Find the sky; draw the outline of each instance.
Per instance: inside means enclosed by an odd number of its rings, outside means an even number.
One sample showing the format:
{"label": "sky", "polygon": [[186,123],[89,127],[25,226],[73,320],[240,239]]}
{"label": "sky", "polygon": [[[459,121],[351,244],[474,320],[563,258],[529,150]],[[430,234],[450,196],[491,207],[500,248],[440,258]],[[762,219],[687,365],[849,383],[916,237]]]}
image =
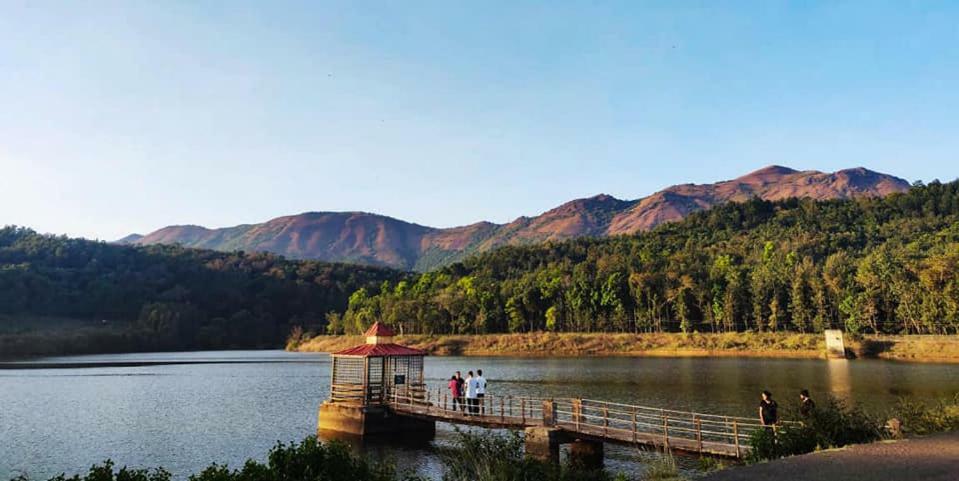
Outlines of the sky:
{"label": "sky", "polygon": [[959,2],[671,1],[456,2],[108,1],[41,2],[0,0],[0,225],[17,224],[45,232],[109,240],[178,223],[222,227],[308,211],[370,211],[440,228],[485,220],[504,223],[522,215],[535,215],[569,200],[604,193],[633,200],[673,184],[731,179],[770,164],[826,171],[862,166],[911,180],[954,180],[959,168]]}

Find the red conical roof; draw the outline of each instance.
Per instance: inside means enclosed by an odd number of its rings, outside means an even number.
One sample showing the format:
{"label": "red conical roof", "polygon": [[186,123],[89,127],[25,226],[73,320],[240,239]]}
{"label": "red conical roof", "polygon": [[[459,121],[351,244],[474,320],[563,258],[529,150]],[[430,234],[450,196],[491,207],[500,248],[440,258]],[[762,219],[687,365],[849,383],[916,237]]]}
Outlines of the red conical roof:
{"label": "red conical roof", "polygon": [[379,322],[375,322],[363,335],[368,337],[373,336],[386,337],[389,336],[395,336],[395,332],[389,327]]}
{"label": "red conical roof", "polygon": [[349,356],[372,357],[399,356],[424,356],[428,354],[424,351],[395,344],[390,343],[388,344],[364,344],[332,353],[334,356]]}

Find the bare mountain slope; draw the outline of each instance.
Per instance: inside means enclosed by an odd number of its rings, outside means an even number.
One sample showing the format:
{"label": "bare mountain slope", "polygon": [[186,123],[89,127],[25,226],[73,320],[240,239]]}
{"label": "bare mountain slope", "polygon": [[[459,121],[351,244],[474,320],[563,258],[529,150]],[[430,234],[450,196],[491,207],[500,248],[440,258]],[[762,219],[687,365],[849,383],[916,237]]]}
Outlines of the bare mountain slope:
{"label": "bare mountain slope", "polygon": [[735,179],[711,184],[680,184],[635,201],[620,200],[605,194],[574,200],[534,217],[520,217],[506,225],[483,222],[452,228],[431,228],[380,215],[360,212],[313,212],[281,217],[262,223],[215,229],[189,225],[166,227],[141,237],[129,236],[121,241],[134,244],[179,243],[186,246],[225,250],[269,251],[291,257],[381,265],[405,269],[426,270],[458,260],[469,254],[505,245],[525,244],[587,236],[601,236],[634,233],[650,229],[660,224],[681,219],[690,213],[731,201],[743,201],[755,196],[770,200],[777,200],[792,197],[806,197],[818,200],[887,195],[908,190],[910,184],[902,179],[861,168],[843,170],[833,173],[794,170],[786,167],[770,166]]}

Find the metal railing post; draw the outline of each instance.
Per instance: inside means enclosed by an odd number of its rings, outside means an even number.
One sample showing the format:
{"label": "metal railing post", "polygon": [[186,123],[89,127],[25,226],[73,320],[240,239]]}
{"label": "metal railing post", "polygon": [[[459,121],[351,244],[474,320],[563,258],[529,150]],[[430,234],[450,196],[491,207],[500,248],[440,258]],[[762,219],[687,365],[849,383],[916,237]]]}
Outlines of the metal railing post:
{"label": "metal railing post", "polygon": [[662,419],[663,423],[664,449],[669,449],[669,442],[668,421],[668,416],[666,415],[664,410],[661,410]]}
{"label": "metal railing post", "polygon": [[735,443],[736,455],[737,459],[741,458],[740,446],[737,421],[733,420],[733,432]]}
{"label": "metal railing post", "polygon": [[604,436],[608,436],[608,428],[609,424],[608,413],[608,403],[604,403],[603,410],[603,422]]}
{"label": "metal railing post", "polygon": [[702,429],[700,416],[696,415],[694,416],[696,427],[696,433],[697,447],[700,454],[701,454],[703,450],[702,437]]}

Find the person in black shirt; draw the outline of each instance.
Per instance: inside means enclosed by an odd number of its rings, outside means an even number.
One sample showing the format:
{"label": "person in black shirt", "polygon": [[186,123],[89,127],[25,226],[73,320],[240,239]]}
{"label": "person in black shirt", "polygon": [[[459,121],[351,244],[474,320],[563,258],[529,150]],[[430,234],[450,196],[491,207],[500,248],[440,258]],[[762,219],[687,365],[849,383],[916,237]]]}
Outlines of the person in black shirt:
{"label": "person in black shirt", "polygon": [[812,413],[815,409],[815,402],[811,398],[808,390],[804,389],[800,393],[800,413],[803,417],[808,418]]}
{"label": "person in black shirt", "polygon": [[762,392],[762,400],[759,406],[759,415],[762,426],[772,426],[776,424],[778,420],[778,405],[772,398],[772,394],[767,390]]}
{"label": "person in black shirt", "polygon": [[[455,376],[457,384],[457,390],[459,397],[458,401],[461,409],[464,413],[466,411],[465,396],[465,391],[464,387],[465,381],[462,377],[460,371],[456,371]],[[455,409],[455,402],[454,404],[454,411]]]}

